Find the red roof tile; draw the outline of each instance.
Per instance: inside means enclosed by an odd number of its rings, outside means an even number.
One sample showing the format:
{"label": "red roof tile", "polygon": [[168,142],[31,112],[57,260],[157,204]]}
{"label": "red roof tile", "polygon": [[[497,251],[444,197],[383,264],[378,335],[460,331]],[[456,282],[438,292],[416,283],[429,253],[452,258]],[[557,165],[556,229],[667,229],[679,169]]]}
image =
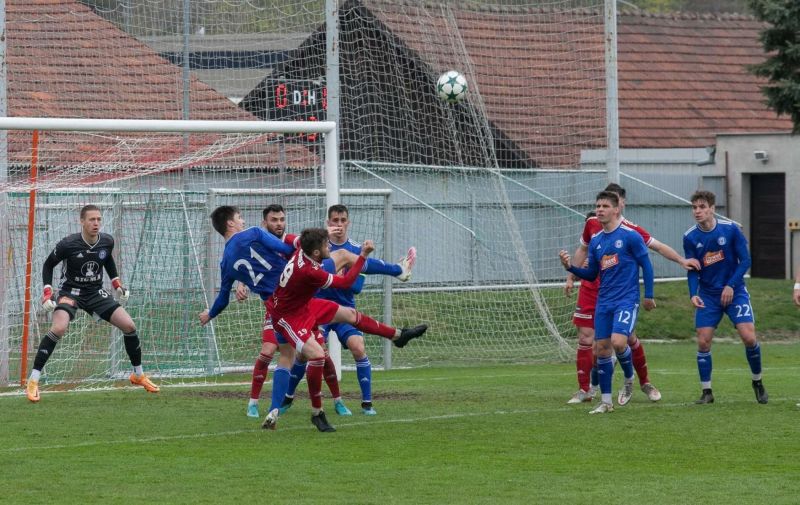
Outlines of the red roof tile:
{"label": "red roof tile", "polygon": [[[485,105],[485,116],[535,159],[548,164],[548,155],[575,164],[580,150],[605,146],[605,96],[603,14],[584,11],[559,13],[546,9],[497,8],[472,10],[406,1],[365,0],[365,5],[438,73],[453,67],[464,72]],[[790,131],[792,122],[767,108],[759,87],[765,82],[748,73],[743,65],[761,62],[765,56],[756,35],[763,25],[750,17],[735,15],[651,15],[623,12],[618,16],[618,43],[620,142],[622,148],[699,147],[713,144],[716,133]],[[453,50],[453,43],[462,44],[468,57]]]}
{"label": "red roof tile", "polygon": [[[182,119],[182,69],[165,60],[144,44],[119,29],[76,0],[7,0],[6,8],[9,116],[134,119]],[[257,120],[254,116],[191,75],[190,88],[190,119],[215,120]],[[87,160],[87,153],[97,153],[110,147],[109,142],[95,137],[91,145],[53,146],[54,152],[63,151],[61,162],[79,162]],[[278,148],[272,146],[249,146],[248,165],[267,166],[279,164]],[[13,135],[9,143],[11,162],[28,163],[30,134],[22,132]],[[284,162],[290,166],[307,166],[315,161],[306,149],[289,145]],[[214,163],[225,165],[246,158],[242,151],[232,150],[229,155],[213,159]],[[207,137],[193,141],[196,149],[214,140]],[[165,159],[172,155],[165,149]]]}

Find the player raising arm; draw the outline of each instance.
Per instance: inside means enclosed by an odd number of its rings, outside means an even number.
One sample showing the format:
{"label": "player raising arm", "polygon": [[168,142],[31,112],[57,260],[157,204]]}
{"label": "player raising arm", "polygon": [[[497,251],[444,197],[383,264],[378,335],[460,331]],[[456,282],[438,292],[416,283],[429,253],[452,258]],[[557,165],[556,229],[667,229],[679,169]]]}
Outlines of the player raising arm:
{"label": "player raising arm", "polygon": [[762,359],[760,347],[755,332],[753,308],[743,278],[751,263],[747,242],[738,225],[730,220],[715,219],[715,195],[709,191],[696,191],[691,198],[693,215],[697,224],[684,233],[683,246],[687,257],[697,258],[701,265],[700,271],[688,271],[689,297],[695,309],[695,323],[698,347],[697,362],[702,392],[697,404],[709,404],[714,402],[711,384],[712,367],[711,346],[714,332],[725,313],[731,320],[745,346],[745,352],[752,376],[752,386],[758,404],[768,403],[768,395],[762,383]]}
{"label": "player raising arm", "polygon": [[562,250],[559,255],[563,266],[570,272],[590,282],[600,275],[599,297],[595,315],[595,337],[597,345],[597,363],[602,401],[591,413],[599,414],[613,411],[612,398],[612,379],[614,367],[611,356],[614,350],[623,371],[627,385],[633,381],[633,370],[631,352],[628,341],[636,322],[640,298],[639,289],[639,266],[643,273],[645,288],[644,308],[649,311],[656,306],[653,297],[654,276],[647,249],[641,236],[634,230],[622,223],[618,197],[615,193],[605,191],[598,194],[596,200],[597,219],[603,226],[602,232],[595,235],[589,242],[589,268],[582,268],[572,263],[569,254]]}
{"label": "player raising arm", "polygon": [[[282,358],[290,355],[293,349],[302,354],[308,363],[307,379],[312,406],[312,423],[321,431],[336,431],[327,423],[321,402],[321,385],[324,362],[324,351],[318,329],[318,325],[334,322],[347,322],[364,331],[391,339],[397,347],[404,347],[409,341],[422,335],[427,329],[426,324],[409,329],[396,329],[378,322],[352,308],[342,307],[332,301],[312,298],[319,288],[349,289],[360,273],[366,258],[374,249],[372,241],[365,241],[358,259],[349,269],[345,276],[335,275],[323,271],[320,262],[330,256],[327,231],[319,228],[305,229],[300,237],[301,250],[297,251],[283,270],[278,286],[267,305],[276,329]],[[263,428],[274,429],[279,410],[273,405],[263,424]]]}
{"label": "player raising arm", "polygon": [[[143,372],[141,347],[135,324],[127,312],[103,287],[103,268],[107,272],[119,300],[126,301],[130,293],[121,283],[113,256],[114,240],[111,235],[101,232],[102,214],[98,206],[86,205],[80,211],[81,232],[66,236],[56,246],[45,261],[42,274],[44,286],[42,304],[48,312],[53,311],[51,329],[42,339],[37,350],[32,371],[26,387],[27,398],[33,403],[41,400],[38,386],[42,370],[53,353],[57,343],[65,334],[78,309],[82,309],[98,320],[103,319],[122,331],[125,349],[135,371],[128,377],[132,384],[144,387],[148,392],[157,393],[160,389]],[[52,281],[54,267],[63,262],[60,288],[57,297],[53,299]]]}

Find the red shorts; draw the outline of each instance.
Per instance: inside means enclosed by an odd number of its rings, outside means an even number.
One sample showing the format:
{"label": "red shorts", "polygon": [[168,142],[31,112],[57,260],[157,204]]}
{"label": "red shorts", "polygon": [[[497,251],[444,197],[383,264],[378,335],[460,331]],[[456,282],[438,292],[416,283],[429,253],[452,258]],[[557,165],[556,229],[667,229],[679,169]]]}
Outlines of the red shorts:
{"label": "red shorts", "polygon": [[268,302],[264,301],[265,311],[262,333],[262,343],[270,343],[278,345],[277,339],[276,339],[270,315],[267,309],[267,303]]}
{"label": "red shorts", "polygon": [[577,304],[573,317],[573,324],[578,327],[590,328],[594,329],[594,317],[598,291],[595,289],[587,288],[582,284],[579,290]]}
{"label": "red shorts", "polygon": [[318,325],[328,323],[332,321],[339,307],[335,302],[315,298],[310,300],[305,309],[288,314],[273,314],[274,323],[280,335],[276,340],[281,343],[291,343],[297,351],[301,352],[303,344],[311,338],[318,338]]}

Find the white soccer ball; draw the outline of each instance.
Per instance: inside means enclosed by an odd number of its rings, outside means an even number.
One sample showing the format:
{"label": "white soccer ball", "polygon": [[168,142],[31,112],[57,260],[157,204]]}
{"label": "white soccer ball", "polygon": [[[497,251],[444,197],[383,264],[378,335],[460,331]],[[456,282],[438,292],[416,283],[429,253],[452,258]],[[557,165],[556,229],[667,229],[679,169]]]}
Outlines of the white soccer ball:
{"label": "white soccer ball", "polygon": [[468,87],[465,77],[460,73],[454,70],[451,70],[441,75],[437,82],[436,90],[439,98],[449,103],[454,104],[463,100],[466,95]]}

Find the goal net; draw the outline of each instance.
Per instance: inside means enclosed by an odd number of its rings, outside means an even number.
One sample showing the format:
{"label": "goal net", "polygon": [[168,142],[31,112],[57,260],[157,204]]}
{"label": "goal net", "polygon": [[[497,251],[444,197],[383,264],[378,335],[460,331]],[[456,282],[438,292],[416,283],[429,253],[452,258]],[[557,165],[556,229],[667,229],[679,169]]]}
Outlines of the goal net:
{"label": "goal net", "polygon": [[[403,325],[427,322],[430,334],[404,349],[384,355],[384,341],[368,339],[369,356],[375,365],[414,366],[482,361],[527,361],[561,359],[569,355],[574,332],[569,320],[576,301],[562,294],[564,273],[556,258],[559,248],[573,249],[594,196],[606,183],[605,172],[581,170],[581,152],[606,147],[603,2],[598,0],[498,1],[493,3],[350,0],[337,2],[338,65],[332,65],[326,42],[326,2],[296,0],[253,2],[210,0],[185,6],[180,0],[160,0],[144,3],[90,0],[32,4],[8,0],[9,115],[151,119],[308,121],[335,120],[339,128],[340,189],[391,190],[390,196],[342,196],[340,201],[353,207],[351,238],[383,240],[381,257],[396,261],[411,244],[419,249],[419,261],[410,283],[391,282],[391,296],[387,298],[384,279],[370,279],[358,302],[365,313]],[[220,320],[213,345],[194,325],[195,312],[213,292],[198,283],[216,267],[206,220],[210,189],[325,189],[321,139],[264,133],[41,133],[36,184],[31,183],[31,133],[3,130],[0,142],[7,145],[7,170],[2,181],[8,243],[6,279],[18,289],[4,300],[6,376],[11,377],[21,324],[26,236],[19,222],[27,222],[30,189],[36,186],[33,275],[34,299],[43,256],[62,235],[75,230],[74,213],[89,196],[107,209],[105,224],[133,247],[120,252],[123,276],[137,282],[129,307],[145,320],[144,297],[160,308],[171,306],[158,298],[156,278],[166,278],[164,293],[194,289],[192,305],[177,300],[162,324],[173,325],[175,346],[193,337],[208,371],[230,329]],[[465,99],[454,105],[438,99],[435,87],[439,75],[449,70],[461,72],[469,83]],[[284,200],[295,214],[321,225],[325,203],[318,196]],[[249,206],[248,223],[257,224],[260,196],[230,193],[228,203]],[[33,312],[31,336],[47,328],[43,316]],[[293,229],[300,230],[306,221],[288,216]],[[77,368],[62,375],[70,380],[85,373]],[[62,341],[48,373],[70,341]],[[162,261],[168,254],[182,259],[174,265]],[[338,71],[339,81],[327,83],[333,67]],[[70,334],[92,332],[76,324]],[[391,212],[379,210],[388,198]],[[92,351],[102,360],[107,349]]]}

